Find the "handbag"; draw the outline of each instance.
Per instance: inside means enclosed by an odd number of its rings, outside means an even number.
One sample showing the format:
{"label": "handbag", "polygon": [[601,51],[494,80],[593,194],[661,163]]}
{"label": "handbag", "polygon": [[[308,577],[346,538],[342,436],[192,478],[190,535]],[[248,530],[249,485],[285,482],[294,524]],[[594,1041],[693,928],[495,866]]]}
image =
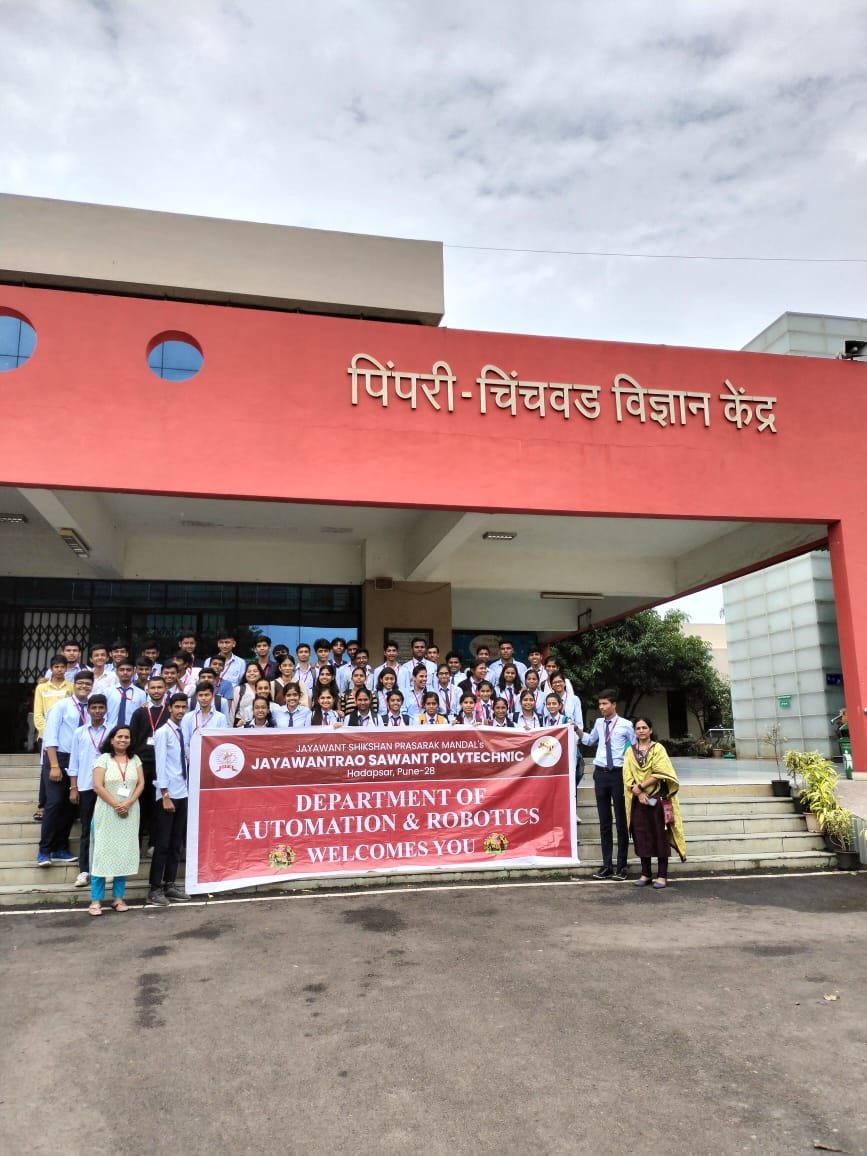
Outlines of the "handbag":
{"label": "handbag", "polygon": [[674,822],[674,809],[672,801],[667,798],[661,798],[660,803],[663,819],[666,826],[672,825]]}

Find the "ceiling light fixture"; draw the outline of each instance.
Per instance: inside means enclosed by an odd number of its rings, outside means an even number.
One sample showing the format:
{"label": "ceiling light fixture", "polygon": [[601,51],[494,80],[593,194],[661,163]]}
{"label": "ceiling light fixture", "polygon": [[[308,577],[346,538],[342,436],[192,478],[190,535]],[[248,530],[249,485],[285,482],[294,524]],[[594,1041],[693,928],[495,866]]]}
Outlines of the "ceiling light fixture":
{"label": "ceiling light fixture", "polygon": [[487,531],[482,534],[483,540],[494,541],[511,541],[517,537],[516,532],[504,531]]}
{"label": "ceiling light fixture", "polygon": [[91,550],[87,544],[74,529],[68,528],[59,528],[57,531],[59,535],[73,552],[80,558],[88,558]]}
{"label": "ceiling light fixture", "polygon": [[539,598],[546,599],[590,600],[602,600],[607,596],[601,593],[548,591],[542,591]]}
{"label": "ceiling light fixture", "polygon": [[27,524],[28,520],[26,516],[12,513],[0,513],[0,524],[5,525],[14,525]]}

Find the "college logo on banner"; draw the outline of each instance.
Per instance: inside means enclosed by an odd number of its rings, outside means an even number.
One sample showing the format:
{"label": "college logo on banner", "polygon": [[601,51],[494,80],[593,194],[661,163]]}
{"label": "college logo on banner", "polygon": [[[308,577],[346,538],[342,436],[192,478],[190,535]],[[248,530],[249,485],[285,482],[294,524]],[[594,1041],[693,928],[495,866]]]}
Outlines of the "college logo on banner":
{"label": "college logo on banner", "polygon": [[190,892],[217,891],[292,879],[363,874],[574,865],[578,862],[574,794],[574,736],[567,725],[529,732],[501,728],[359,729],[311,728],[238,733],[227,743],[224,731],[200,731],[192,744],[186,886]]}

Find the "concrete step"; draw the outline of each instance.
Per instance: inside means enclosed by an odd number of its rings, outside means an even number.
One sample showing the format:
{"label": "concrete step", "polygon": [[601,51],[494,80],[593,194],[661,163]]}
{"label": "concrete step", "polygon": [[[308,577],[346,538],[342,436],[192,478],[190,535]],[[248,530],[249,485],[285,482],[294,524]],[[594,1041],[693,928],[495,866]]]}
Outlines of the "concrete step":
{"label": "concrete step", "polygon": [[[791,815],[795,813],[791,799],[776,799],[770,796],[750,797],[745,796],[739,799],[711,800],[687,799],[679,798],[680,809],[685,823],[697,817],[722,815],[740,816],[750,814],[768,814]],[[595,817],[597,812],[594,798],[587,799],[579,795],[578,814],[582,819]]]}
{"label": "concrete step", "polygon": [[6,768],[38,766],[40,761],[41,756],[37,753],[14,752],[8,753],[0,754],[0,777],[5,772]]}
{"label": "concrete step", "polygon": [[30,818],[36,809],[38,796],[35,790],[31,799],[0,800],[0,819],[23,819]]}
{"label": "concrete step", "polygon": [[[777,855],[803,851],[824,851],[824,842],[822,836],[802,831],[754,834],[686,835],[687,858],[730,854]],[[587,831],[582,827],[579,831],[579,854],[601,858],[601,845],[598,834],[598,827],[594,832]]]}
{"label": "concrete step", "polygon": [[14,792],[24,795],[29,795],[38,789],[40,772],[38,767],[31,771],[21,772],[14,775],[8,775],[0,776],[0,799]]}
{"label": "concrete step", "polygon": [[22,839],[34,845],[38,842],[41,824],[32,820],[32,815],[34,808],[29,808],[25,816],[9,817],[3,816],[0,820],[0,839]]}
{"label": "concrete step", "polygon": [[684,828],[688,838],[701,835],[777,833],[783,831],[803,833],[806,829],[803,817],[793,813],[769,814],[753,813],[741,816],[717,815],[688,818],[684,814]]}
{"label": "concrete step", "polygon": [[[20,863],[35,860],[38,849],[40,827],[35,823],[31,825],[35,834],[28,833],[20,837],[7,837],[4,832],[0,832],[0,874],[8,863]],[[73,854],[78,854],[79,840],[74,833],[70,840],[70,849]]]}
{"label": "concrete step", "polygon": [[[0,888],[11,886],[23,886],[31,888],[39,888],[45,883],[63,883],[71,886],[79,872],[77,859],[70,865],[53,864],[47,867],[36,867],[35,856],[22,860],[0,862]],[[142,858],[136,878],[147,880],[150,867],[150,860]]]}

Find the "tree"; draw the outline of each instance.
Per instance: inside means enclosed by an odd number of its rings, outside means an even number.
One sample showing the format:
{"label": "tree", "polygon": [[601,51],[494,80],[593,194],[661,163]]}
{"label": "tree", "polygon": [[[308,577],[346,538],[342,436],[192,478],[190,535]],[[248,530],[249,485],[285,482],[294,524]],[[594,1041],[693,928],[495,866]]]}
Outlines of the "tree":
{"label": "tree", "polygon": [[591,701],[600,690],[609,687],[618,689],[626,717],[633,717],[642,698],[666,690],[679,690],[685,694],[688,711],[696,718],[701,735],[713,725],[730,725],[731,703],[728,684],[713,667],[709,644],[697,637],[684,634],[681,626],[689,619],[683,612],[670,610],[663,617],[649,609],[616,623],[591,630],[556,643],[553,651],[582,699]]}

